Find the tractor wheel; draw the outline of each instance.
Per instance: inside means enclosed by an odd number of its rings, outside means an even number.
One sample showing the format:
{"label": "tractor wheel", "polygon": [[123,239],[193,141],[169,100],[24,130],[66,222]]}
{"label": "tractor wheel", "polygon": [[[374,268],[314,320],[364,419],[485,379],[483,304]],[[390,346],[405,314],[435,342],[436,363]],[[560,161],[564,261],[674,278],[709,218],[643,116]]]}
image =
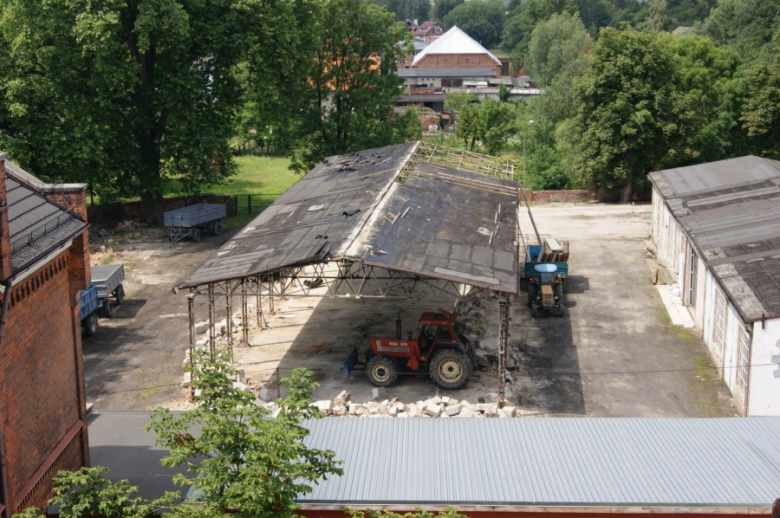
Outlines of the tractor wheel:
{"label": "tractor wheel", "polygon": [[366,370],[368,379],[374,386],[381,387],[387,387],[391,386],[397,381],[398,375],[398,369],[394,360],[385,356],[375,356],[367,363]]}
{"label": "tractor wheel", "polygon": [[122,285],[121,284],[115,289],[114,293],[116,300],[116,304],[119,306],[123,305],[125,296],[124,289]]}
{"label": "tractor wheel", "polygon": [[447,389],[459,389],[465,386],[471,373],[471,361],[467,355],[451,349],[445,349],[437,353],[432,360],[430,367],[430,374],[435,383],[441,387]]}
{"label": "tractor wheel", "polygon": [[564,312],[562,304],[557,307],[556,313],[558,317],[562,317],[564,316]]}
{"label": "tractor wheel", "polygon": [[555,285],[555,295],[560,302],[564,301],[563,300],[564,288],[563,283],[560,283]]}
{"label": "tractor wheel", "polygon": [[532,284],[529,284],[528,289],[528,300],[527,305],[531,308],[536,297],[536,286]]}
{"label": "tractor wheel", "polygon": [[82,322],[85,335],[90,337],[95,335],[97,331],[98,327],[98,321],[97,317],[94,312],[84,318]]}
{"label": "tractor wheel", "polygon": [[538,318],[538,311],[536,303],[531,305],[532,317],[534,318]]}

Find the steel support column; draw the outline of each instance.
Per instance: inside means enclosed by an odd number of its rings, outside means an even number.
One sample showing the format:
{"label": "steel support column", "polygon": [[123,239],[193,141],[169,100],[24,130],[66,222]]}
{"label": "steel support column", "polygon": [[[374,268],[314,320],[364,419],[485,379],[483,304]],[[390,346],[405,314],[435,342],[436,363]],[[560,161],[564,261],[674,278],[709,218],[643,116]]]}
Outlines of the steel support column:
{"label": "steel support column", "polygon": [[248,315],[247,292],[247,287],[248,279],[242,279],[241,283],[242,291],[242,321],[243,329],[242,327],[243,342],[248,345],[249,341],[249,332]]}
{"label": "steel support column", "polygon": [[209,354],[212,359],[214,354],[216,338],[215,331],[215,306],[214,285],[209,283],[208,288],[208,294],[209,302],[208,300],[209,310]]}
{"label": "steel support column", "polygon": [[503,408],[505,404],[506,366],[507,344],[508,341],[509,309],[510,302],[508,297],[501,295],[499,301],[500,312],[499,331],[498,369],[499,385],[499,408]]}
{"label": "steel support column", "polygon": [[194,397],[194,386],[193,384],[195,376],[194,361],[195,337],[194,299],[196,294],[189,294],[188,297],[189,333],[189,352],[190,384],[190,398]]}
{"label": "steel support column", "polygon": [[233,351],[233,347],[232,326],[233,322],[232,315],[232,286],[227,282],[226,299],[226,321],[227,341],[229,354],[232,358]]}

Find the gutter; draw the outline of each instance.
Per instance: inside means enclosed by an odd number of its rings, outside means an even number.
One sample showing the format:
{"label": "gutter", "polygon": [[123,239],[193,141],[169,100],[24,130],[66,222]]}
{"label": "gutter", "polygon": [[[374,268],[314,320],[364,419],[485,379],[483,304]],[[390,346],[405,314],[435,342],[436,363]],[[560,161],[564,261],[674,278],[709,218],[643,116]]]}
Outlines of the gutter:
{"label": "gutter", "polygon": [[[0,495],[2,499],[3,508],[0,512],[0,517],[5,518],[10,518],[10,506],[8,495],[7,478],[6,461],[3,436],[2,431],[2,419],[0,419]],[[0,345],[2,345],[4,334],[8,308],[11,294],[11,280],[6,280],[1,283],[5,289],[2,304],[2,308],[0,311]]]}
{"label": "gutter", "polygon": [[564,506],[544,506],[500,504],[441,504],[437,505],[395,504],[366,504],[324,503],[318,504],[299,504],[299,510],[305,516],[313,516],[315,512],[334,511],[343,513],[345,508],[353,510],[391,511],[398,513],[412,512],[418,510],[437,513],[453,507],[460,513],[510,513],[516,516],[517,513],[551,513],[559,515],[586,514],[619,514],[642,515],[648,514],[657,515],[717,515],[721,516],[750,515],[759,515],[768,516],[772,514],[772,508],[755,505],[726,507],[716,506],[666,506],[662,505],[654,506],[649,505],[635,506],[588,506],[584,505]]}

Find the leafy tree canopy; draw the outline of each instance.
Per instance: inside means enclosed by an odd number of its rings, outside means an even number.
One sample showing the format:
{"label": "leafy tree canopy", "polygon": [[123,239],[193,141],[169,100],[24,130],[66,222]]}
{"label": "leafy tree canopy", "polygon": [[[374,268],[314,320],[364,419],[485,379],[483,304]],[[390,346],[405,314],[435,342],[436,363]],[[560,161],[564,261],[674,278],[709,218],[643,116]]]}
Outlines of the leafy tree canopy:
{"label": "leafy tree canopy", "polygon": [[445,16],[444,23],[447,30],[456,25],[487,49],[500,44],[506,19],[505,8],[502,0],[490,0],[486,2],[480,1],[472,1],[461,4],[456,7]]}
{"label": "leafy tree canopy", "polygon": [[717,6],[713,9],[703,26],[703,32],[714,40],[716,44],[723,46],[727,45],[733,47],[745,61],[750,62],[760,61],[768,64],[772,62],[778,42],[772,38],[780,27],[780,0],[718,0]]}
{"label": "leafy tree canopy", "polygon": [[433,6],[431,8],[429,16],[430,19],[443,23],[445,17],[456,7],[464,3],[464,0],[434,0]]}
{"label": "leafy tree canopy", "polygon": [[586,29],[577,14],[562,13],[552,15],[549,19],[538,24],[533,30],[524,67],[538,85],[543,86],[549,85],[557,74],[561,73],[566,67],[576,67],[576,62],[584,62],[590,50],[590,39],[586,37]]}
{"label": "leafy tree canopy", "polygon": [[610,28],[603,29],[598,42],[592,48],[591,67],[575,86],[581,104],[576,123],[580,133],[579,151],[576,165],[587,181],[607,187],[623,186],[621,201],[631,201],[634,184],[643,181],[647,173],[662,164],[679,160],[682,152],[678,147],[682,127],[691,115],[675,86],[678,75],[677,58],[662,38],[654,33],[641,33],[624,26],[621,31]]}
{"label": "leafy tree canopy", "polygon": [[396,61],[411,53],[411,35],[403,23],[396,23],[392,14],[383,7],[371,4],[364,0],[330,0],[323,10],[317,36],[318,44],[306,94],[299,113],[298,134],[292,165],[299,171],[307,171],[327,156],[397,143],[401,138],[391,120],[393,110],[390,104],[401,92],[403,81],[396,73]]}
{"label": "leafy tree canopy", "polygon": [[431,7],[428,0],[371,0],[374,4],[386,7],[388,11],[394,14],[396,21],[403,22],[407,20],[416,20],[420,23],[427,19],[429,11]]}

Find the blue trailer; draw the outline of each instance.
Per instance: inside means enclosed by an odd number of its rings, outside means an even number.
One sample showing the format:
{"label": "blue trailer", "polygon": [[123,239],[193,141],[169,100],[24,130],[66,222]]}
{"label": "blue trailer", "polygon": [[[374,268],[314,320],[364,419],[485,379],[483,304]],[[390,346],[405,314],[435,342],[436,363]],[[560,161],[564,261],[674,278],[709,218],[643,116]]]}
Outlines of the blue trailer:
{"label": "blue trailer", "polygon": [[96,332],[98,327],[98,321],[96,312],[100,306],[97,287],[94,284],[89,286],[86,290],[81,290],[80,317],[85,335],[93,337]]}
{"label": "blue trailer", "polygon": [[169,227],[168,233],[169,241],[173,244],[187,237],[191,237],[195,242],[199,242],[201,238],[201,231],[205,229],[211,229],[215,235],[220,236],[224,230],[223,220],[227,215],[226,204],[211,204],[201,203],[178,209],[168,211],[163,214],[165,226]]}
{"label": "blue trailer", "polygon": [[122,305],[124,301],[124,290],[122,284],[124,277],[124,269],[122,264],[91,266],[91,285],[85,290],[81,291],[80,316],[85,336],[94,336],[98,327],[97,311],[101,309],[105,317],[113,317],[116,306]]}

